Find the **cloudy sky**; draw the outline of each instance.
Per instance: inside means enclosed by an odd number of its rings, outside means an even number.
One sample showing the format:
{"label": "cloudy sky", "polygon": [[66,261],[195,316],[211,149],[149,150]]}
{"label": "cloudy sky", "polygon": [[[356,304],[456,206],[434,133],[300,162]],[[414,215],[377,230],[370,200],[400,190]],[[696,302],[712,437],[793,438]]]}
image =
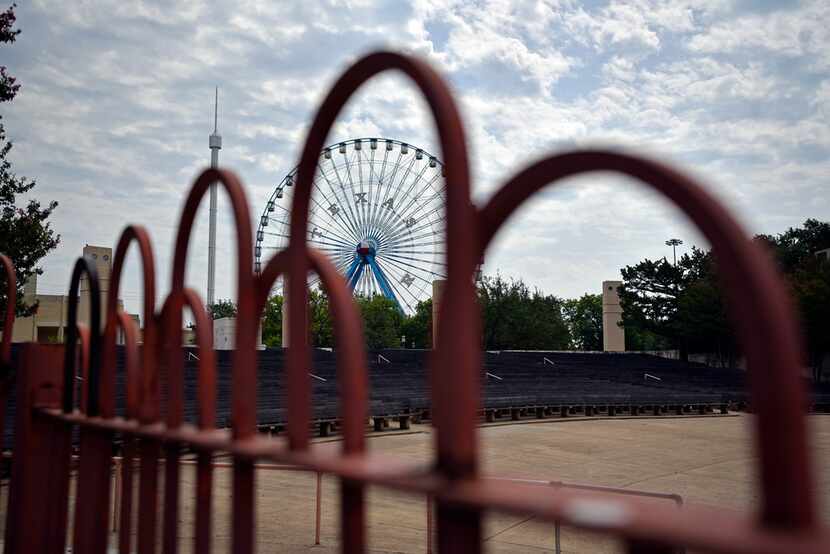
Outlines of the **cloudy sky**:
{"label": "cloudy sky", "polygon": [[[212,129],[213,86],[220,86],[221,164],[236,171],[246,184],[252,212],[259,215],[275,184],[294,166],[312,116],[332,81],[356,58],[377,48],[392,48],[426,58],[449,80],[463,111],[471,148],[475,202],[481,203],[522,165],[549,152],[596,145],[637,150],[676,164],[704,180],[752,232],[780,232],[810,217],[830,219],[830,9],[827,1],[675,0],[588,2],[432,1],[226,2],[30,1],[18,6],[19,40],[0,49],[0,60],[23,85],[15,102],[0,106],[9,136],[16,142],[12,157],[17,172],[37,179],[36,197],[60,201],[52,223],[63,239],[60,248],[45,259],[40,292],[65,292],[71,263],[85,244],[113,245],[126,222],[145,224],[155,240],[160,292],[168,290],[173,237],[184,194],[197,172],[209,162],[207,138]],[[518,276],[548,292],[568,297],[599,290],[601,280],[618,278],[620,267],[647,257],[671,255],[664,242],[672,237],[703,246],[702,239],[671,206],[627,180],[599,173],[544,192],[511,220],[486,259],[486,271]],[[425,106],[408,82],[394,76],[375,79],[354,99],[329,141],[365,136],[392,137],[440,154]],[[217,297],[234,296],[234,251],[225,201],[220,197]],[[187,280],[204,292],[207,261],[207,210],[204,206],[192,247]],[[128,309],[137,310],[141,297],[134,275],[122,285]]]}

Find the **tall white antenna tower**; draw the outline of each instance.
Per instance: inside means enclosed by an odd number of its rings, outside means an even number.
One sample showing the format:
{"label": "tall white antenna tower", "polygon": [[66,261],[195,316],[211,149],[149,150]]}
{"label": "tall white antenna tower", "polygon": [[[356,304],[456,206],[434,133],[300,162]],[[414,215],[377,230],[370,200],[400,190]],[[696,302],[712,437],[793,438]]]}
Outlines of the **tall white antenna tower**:
{"label": "tall white antenna tower", "polygon": [[[217,207],[217,184],[213,182],[210,186],[209,221],[209,245],[208,268],[207,295],[207,303],[209,307],[215,303],[215,270],[216,248],[216,229]],[[209,145],[211,152],[211,168],[218,168],[218,155],[222,145],[222,139],[218,132],[218,87],[216,87],[215,94],[214,127],[214,131],[209,137]]]}

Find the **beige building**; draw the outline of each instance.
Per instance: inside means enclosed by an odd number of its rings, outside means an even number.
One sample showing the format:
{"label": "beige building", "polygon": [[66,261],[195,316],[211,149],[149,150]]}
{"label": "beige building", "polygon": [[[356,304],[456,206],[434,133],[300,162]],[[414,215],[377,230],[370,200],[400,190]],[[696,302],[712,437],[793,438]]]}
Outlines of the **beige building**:
{"label": "beige building", "polygon": [[64,295],[37,295],[37,275],[32,275],[24,287],[24,302],[30,305],[38,301],[38,307],[36,313],[29,317],[17,318],[14,325],[12,338],[12,342],[38,342],[53,343],[62,342],[66,325],[68,306],[68,297]]}
{"label": "beige building", "polygon": [[[37,293],[37,276],[33,275],[24,286],[24,300],[28,305],[37,302],[37,310],[32,316],[16,319],[13,332],[13,342],[34,342],[57,343],[63,342],[67,326],[69,299],[68,295],[46,295]],[[104,326],[112,269],[112,248],[86,245],[83,250],[83,255],[94,262],[98,275],[101,293],[101,325]],[[79,304],[78,321],[89,325],[91,297],[88,279],[84,276],[81,280],[79,290]],[[129,314],[139,327],[140,321],[138,314]],[[123,308],[123,302],[119,299],[119,307]],[[119,343],[123,341],[119,332]]]}

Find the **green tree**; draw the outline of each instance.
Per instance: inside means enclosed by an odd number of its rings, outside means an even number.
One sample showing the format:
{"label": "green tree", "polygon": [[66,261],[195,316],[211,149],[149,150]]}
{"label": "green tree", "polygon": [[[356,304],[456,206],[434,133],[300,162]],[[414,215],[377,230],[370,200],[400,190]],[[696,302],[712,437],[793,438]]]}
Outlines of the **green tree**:
{"label": "green tree", "polygon": [[719,365],[730,367],[734,366],[737,349],[736,341],[727,312],[726,305],[715,270],[715,264],[708,252],[706,262],[709,271],[703,274],[696,280],[688,284],[678,300],[678,316],[677,325],[689,352],[704,352],[714,355],[719,361]]}
{"label": "green tree", "polygon": [[578,350],[589,351],[597,351],[603,349],[602,334],[602,296],[598,294],[584,294],[581,298],[564,300],[562,306],[563,315],[569,330],[573,347]]}
{"label": "green tree", "polygon": [[[44,256],[58,245],[60,238],[52,229],[50,224],[47,220],[57,206],[57,202],[50,202],[44,207],[36,199],[31,199],[23,206],[17,206],[18,197],[31,191],[36,185],[35,181],[15,175],[7,157],[12,148],[12,142],[7,139],[0,115],[0,251],[10,257],[15,266],[18,288],[16,312],[18,316],[30,315],[37,306],[27,306],[23,301],[22,287],[33,274],[41,275],[43,271],[37,264]],[[15,4],[0,13],[0,44],[9,44],[14,42],[21,31],[14,28],[16,19],[14,12]],[[8,102],[14,99],[20,87],[15,78],[7,73],[6,66],[0,66],[0,102]],[[0,294],[0,313],[5,311],[6,302],[5,287]]]}
{"label": "green tree", "polygon": [[485,276],[479,281],[478,296],[483,319],[482,336],[484,348],[489,350],[512,349],[544,349],[555,350],[568,348],[570,342],[570,334],[562,316],[562,302],[553,295],[544,295],[538,290],[531,291],[521,280],[505,280],[499,274],[494,277]]}
{"label": "green tree", "polygon": [[[732,364],[739,350],[727,313],[727,303],[717,276],[717,266],[711,252],[693,248],[692,253],[682,256],[675,268],[664,259],[656,261],[646,260],[622,270],[625,281],[620,293],[623,306],[627,346],[634,349],[679,348],[682,354],[691,351],[717,354],[724,363]],[[830,316],[830,262],[816,256],[816,252],[830,248],[830,223],[808,218],[801,227],[791,228],[777,235],[760,235],[755,238],[770,249],[790,287],[806,339],[809,361],[816,380],[821,380],[822,361],[830,351],[830,335],[825,331]]]}
{"label": "green tree", "polygon": [[830,317],[830,262],[815,260],[796,271],[790,276],[790,282],[799,310],[807,348],[808,361],[813,371],[813,377],[819,383],[822,379],[823,360],[830,351],[830,333],[827,328]]}
{"label": "green tree", "polygon": [[650,331],[633,326],[625,326],[625,349],[628,351],[651,351],[670,350],[673,346],[667,339]]}
{"label": "green tree", "polygon": [[816,268],[815,261],[815,253],[820,250],[830,248],[830,223],[810,218],[806,220],[801,227],[791,228],[781,234],[773,236],[769,235],[759,235],[755,238],[765,243],[772,249],[781,269],[785,274],[790,275],[803,268]]}
{"label": "green tree", "polygon": [[230,317],[236,317],[237,313],[237,306],[231,299],[221,299],[213,304],[208,306],[208,312],[212,320]]}
{"label": "green tree", "polygon": [[410,347],[424,349],[429,349],[432,345],[432,310],[433,304],[431,298],[424,301],[420,301],[416,306],[415,313],[411,316],[405,318],[402,324],[401,332],[405,337],[405,347]]}
{"label": "green tree", "polygon": [[278,348],[282,347],[282,320],[283,298],[281,295],[272,295],[267,301],[264,309],[262,331],[262,340],[266,347],[273,348]]}
{"label": "green tree", "polygon": [[333,328],[328,297],[325,292],[314,289],[309,292],[309,318],[310,342],[312,346],[331,348],[335,346]]}
{"label": "green tree", "polygon": [[692,285],[714,277],[711,254],[697,248],[692,248],[692,253],[682,255],[674,266],[664,258],[657,260],[646,259],[633,266],[622,268],[623,284],[619,291],[623,312],[623,323],[627,332],[634,329],[634,335],[646,342],[661,343],[679,350],[682,359],[687,360],[691,337],[689,325],[689,310],[697,309],[691,298],[682,299]]}
{"label": "green tree", "polygon": [[365,338],[368,348],[373,350],[399,347],[402,327],[404,316],[395,302],[382,295],[374,295],[370,297],[358,296],[357,300],[363,321]]}
{"label": "green tree", "polygon": [[830,264],[827,259],[821,259],[816,256],[816,252],[830,248],[830,223],[808,218],[801,227],[791,228],[777,236],[761,235],[756,238],[771,248],[781,270],[786,276],[799,313],[806,343],[809,364],[812,368],[814,377],[819,382],[822,378],[822,366],[824,358],[830,351],[830,335],[827,331],[827,323],[830,319]]}
{"label": "green tree", "polygon": [[[312,289],[309,293],[308,314],[309,336],[310,344],[315,347],[330,348],[335,346],[332,321],[329,311],[329,303],[328,296],[320,290]],[[266,303],[263,314],[262,341],[268,348],[282,348],[282,329],[284,298],[279,294],[270,296]]]}

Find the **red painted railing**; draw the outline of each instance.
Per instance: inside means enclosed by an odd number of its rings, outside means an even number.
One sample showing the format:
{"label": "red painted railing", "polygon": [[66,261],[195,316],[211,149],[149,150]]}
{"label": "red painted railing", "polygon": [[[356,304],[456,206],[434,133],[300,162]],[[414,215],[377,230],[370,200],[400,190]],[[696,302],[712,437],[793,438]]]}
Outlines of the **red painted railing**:
{"label": "red painted railing", "polygon": [[[369,484],[425,494],[435,500],[439,552],[481,552],[481,515],[486,509],[515,512],[622,537],[632,552],[668,552],[679,546],[705,551],[753,553],[815,553],[827,550],[830,534],[817,520],[815,492],[803,415],[805,392],[799,377],[802,355],[791,303],[768,255],[751,241],[732,216],[691,178],[651,160],[605,151],[580,151],[546,157],[516,174],[480,211],[473,207],[465,135],[455,102],[443,80],[425,63],[396,53],[376,53],[360,60],[340,77],[320,107],[302,152],[291,216],[291,240],[285,252],[273,258],[258,277],[253,272],[251,222],[243,187],[233,172],[208,169],[197,178],[186,200],[176,240],[171,291],[161,310],[156,312],[154,256],[146,231],[128,226],[117,245],[106,323],[102,333],[93,305],[91,330],[75,325],[78,282],[84,273],[96,290],[94,267],[79,259],[70,286],[70,321],[66,346],[23,345],[15,368],[18,402],[5,546],[6,553],[65,551],[72,432],[80,431],[78,481],[72,542],[75,552],[104,554],[107,543],[112,443],[115,434],[122,436],[126,460],[139,459],[138,529],[131,529],[132,463],[125,463],[119,551],[129,552],[131,533],[137,532],[138,552],[154,552],[159,538],[165,553],[177,552],[180,450],[185,446],[199,452],[194,549],[202,553],[210,544],[211,455],[220,450],[233,458],[232,550],[240,554],[254,551],[254,471],[256,461],[287,463],[341,478],[341,538],[343,552],[366,551],[364,488]],[[758,514],[742,515],[690,506],[670,511],[640,500],[587,490],[541,488],[526,484],[480,477],[477,432],[480,385],[479,321],[472,275],[488,244],[513,211],[540,189],[565,177],[590,171],[613,171],[635,177],[670,200],[697,225],[713,246],[733,312],[733,322],[748,359],[762,500]],[[421,90],[432,112],[446,163],[448,277],[431,366],[432,414],[436,439],[433,462],[420,465],[367,452],[364,437],[368,391],[364,345],[359,316],[346,285],[328,260],[305,243],[311,186],[319,153],[337,116],[351,95],[373,75],[392,69],[405,73]],[[307,330],[305,282],[308,271],[316,271],[330,296],[335,325],[344,441],[341,454],[333,455],[310,447],[308,433],[311,410],[310,364],[307,333],[291,332],[287,363],[287,444],[256,434],[256,326],[273,281],[283,273],[288,279],[289,328]],[[231,201],[237,237],[237,338],[233,361],[232,424],[230,432],[215,429],[215,370],[207,316],[198,295],[184,287],[185,260],[196,210],[210,184],[223,185]],[[144,282],[144,349],[136,349],[134,323],[117,311],[117,292],[125,255],[134,241],[142,258]],[[199,425],[183,424],[183,366],[180,352],[183,306],[193,310],[199,332]],[[127,341],[127,416],[114,415],[115,335],[120,326]],[[8,375],[11,322],[7,313],[1,362]],[[157,507],[159,456],[165,457],[163,506]],[[86,377],[79,402],[73,385],[78,370]],[[14,292],[13,271],[4,257],[10,297]],[[156,513],[162,514],[162,537],[156,537]],[[159,389],[166,386],[168,402],[161,407]],[[81,344],[80,370],[76,369],[76,341]]]}

